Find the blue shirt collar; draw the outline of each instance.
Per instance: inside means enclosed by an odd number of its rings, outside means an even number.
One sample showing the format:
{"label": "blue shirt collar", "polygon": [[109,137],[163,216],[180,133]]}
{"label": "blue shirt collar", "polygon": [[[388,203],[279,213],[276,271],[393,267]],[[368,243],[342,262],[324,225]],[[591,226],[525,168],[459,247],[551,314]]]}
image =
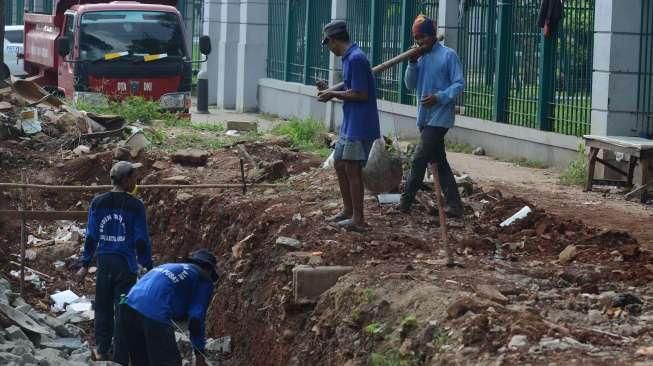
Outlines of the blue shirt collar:
{"label": "blue shirt collar", "polygon": [[342,57],[342,59],[344,59],[348,57],[358,46],[357,44],[352,42],[350,46],[347,50]]}

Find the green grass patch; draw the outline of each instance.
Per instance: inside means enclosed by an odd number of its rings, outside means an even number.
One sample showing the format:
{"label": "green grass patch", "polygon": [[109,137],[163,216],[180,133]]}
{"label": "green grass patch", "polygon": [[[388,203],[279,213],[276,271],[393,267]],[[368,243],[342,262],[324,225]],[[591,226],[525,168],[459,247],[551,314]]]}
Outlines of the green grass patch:
{"label": "green grass patch", "polygon": [[220,123],[190,123],[189,128],[196,131],[207,132],[213,132],[220,133],[225,131],[226,130],[224,125]]}
{"label": "green grass patch", "polygon": [[506,161],[509,162],[518,166],[519,166],[538,169],[544,169],[549,168],[547,164],[543,162],[535,160],[532,160],[522,157],[518,158],[514,158]]}
{"label": "green grass patch", "polygon": [[323,136],[327,131],[322,122],[311,118],[305,119],[292,119],[284,123],[279,124],[272,130],[272,134],[280,136],[285,136],[289,138],[293,148],[311,152],[324,157],[329,155],[330,151],[323,141]]}
{"label": "green grass patch", "polygon": [[461,142],[453,141],[449,140],[445,140],[445,147],[447,151],[461,153],[470,154],[474,151],[474,147],[469,144]]}
{"label": "green grass patch", "polygon": [[138,121],[145,122],[155,120],[163,120],[168,125],[190,124],[189,120],[180,120],[175,114],[161,110],[159,102],[147,100],[142,97],[133,96],[127,98],[122,101],[111,101],[103,105],[95,105],[79,101],[75,106],[77,109],[100,114],[113,115],[117,115],[122,117],[128,122],[134,122]]}
{"label": "green grass patch", "polygon": [[194,148],[211,150],[216,150],[222,148],[232,141],[232,139],[215,137],[209,137],[197,134],[180,134],[173,139],[169,139],[163,147],[166,150],[173,150],[187,148]]}
{"label": "green grass patch", "polygon": [[362,293],[362,296],[364,303],[370,303],[374,300],[375,296],[374,290],[371,288],[365,288]]}
{"label": "green grass patch", "polygon": [[381,334],[385,329],[385,323],[375,322],[373,322],[364,327],[364,331],[366,334],[374,336],[377,335]]}
{"label": "green grass patch", "polygon": [[587,170],[588,170],[586,157],[585,148],[584,144],[580,143],[578,150],[578,155],[576,159],[570,162],[567,168],[559,178],[561,184],[566,185],[584,185],[588,173]]}
{"label": "green grass patch", "polygon": [[417,364],[411,357],[402,357],[397,350],[390,350],[383,353],[374,352],[370,356],[370,364],[373,366],[409,366]]}

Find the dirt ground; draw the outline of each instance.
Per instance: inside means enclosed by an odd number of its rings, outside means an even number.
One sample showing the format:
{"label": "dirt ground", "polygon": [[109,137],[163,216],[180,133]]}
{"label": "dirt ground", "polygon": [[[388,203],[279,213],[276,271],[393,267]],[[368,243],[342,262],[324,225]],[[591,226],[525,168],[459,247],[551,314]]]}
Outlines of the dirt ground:
{"label": "dirt ground", "polygon": [[607,194],[595,188],[595,192],[584,192],[582,188],[577,186],[567,186],[559,184],[559,171],[521,167],[511,163],[498,161],[490,157],[483,157],[457,153],[448,153],[449,159],[453,168],[470,175],[477,182],[482,186],[489,189],[495,188],[507,191],[518,196],[526,197],[539,207],[551,213],[569,218],[574,218],[596,227],[628,231],[634,237],[643,245],[653,249],[653,229],[650,225],[653,214],[653,206],[640,204],[637,200],[626,201],[618,194]]}
{"label": "dirt ground", "polygon": [[[653,361],[647,347],[653,346],[653,254],[650,246],[653,236],[649,207],[623,201],[618,196],[581,192],[578,188],[558,186],[554,172],[516,167],[489,159],[450,153],[451,164],[458,172],[469,174],[475,182],[474,191],[465,195],[466,217],[448,222],[458,267],[446,268],[439,234],[438,219],[420,203],[408,214],[399,213],[394,206],[379,205],[374,196],[365,196],[367,231],[362,233],[341,230],[326,220],[341,208],[337,182],[331,169],[320,169],[321,158],[291,149],[284,140],[242,143],[253,157],[267,162],[283,160],[289,177],[265,182],[280,184],[273,188],[253,188],[244,195],[237,189],[146,191],[139,193],[147,208],[155,263],[179,260],[196,248],[207,247],[217,254],[223,275],[212,302],[207,329],[209,337],[232,336],[232,352],[220,363],[226,365],[350,365],[533,364],[630,364]],[[54,184],[108,184],[111,151],[80,157],[63,156],[45,145],[41,151],[28,143],[1,141],[1,180]],[[240,176],[238,152],[234,145],[211,151],[207,164],[196,168],[173,163],[168,153],[150,150],[135,159],[144,163],[142,183],[239,183]],[[294,303],[292,269],[298,264],[325,265],[349,265],[355,267],[314,304]],[[26,207],[33,209],[85,209],[92,195],[36,191],[23,198],[17,191],[3,191],[0,209]],[[52,262],[63,259],[71,266],[75,258],[45,258],[28,264],[55,277],[43,290],[29,287],[28,302],[47,309],[49,293],[72,285],[72,269],[53,270]],[[0,221],[1,268],[6,277],[20,236],[16,222]],[[534,210],[526,219],[504,228],[498,224],[527,204]],[[295,238],[302,244],[300,249],[290,249],[274,244],[279,236]],[[28,223],[28,232],[52,232],[55,224]],[[93,278],[76,290],[92,295]],[[561,262],[559,255],[573,246],[576,254]],[[429,202],[433,193],[423,192],[422,201]],[[245,165],[248,175],[253,167]]]}

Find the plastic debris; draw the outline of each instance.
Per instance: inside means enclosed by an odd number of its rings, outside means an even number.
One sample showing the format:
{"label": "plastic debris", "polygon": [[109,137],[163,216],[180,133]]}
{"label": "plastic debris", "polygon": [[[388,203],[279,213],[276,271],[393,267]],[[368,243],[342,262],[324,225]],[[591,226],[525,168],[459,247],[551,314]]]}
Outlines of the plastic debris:
{"label": "plastic debris", "polygon": [[56,303],[52,307],[53,312],[63,312],[66,308],[66,304],[71,304],[80,298],[80,297],[70,290],[65,290],[67,291],[62,291],[52,295],[49,297]]}
{"label": "plastic debris", "polygon": [[532,211],[530,207],[529,206],[525,206],[509,218],[502,222],[500,225],[502,227],[508,226],[512,224],[516,221],[520,219],[522,219],[528,216],[528,214]]}

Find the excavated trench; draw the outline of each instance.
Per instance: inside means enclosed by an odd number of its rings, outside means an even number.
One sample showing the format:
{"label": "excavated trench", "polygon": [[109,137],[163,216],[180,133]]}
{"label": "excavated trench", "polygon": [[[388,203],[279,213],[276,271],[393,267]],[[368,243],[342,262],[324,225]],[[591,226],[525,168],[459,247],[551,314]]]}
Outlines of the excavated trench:
{"label": "excavated trench", "polygon": [[[251,154],[286,161],[290,175],[284,188],[256,188],[244,195],[237,190],[149,191],[140,193],[147,209],[155,263],[180,260],[196,248],[208,248],[217,255],[222,273],[207,320],[208,337],[231,336],[231,349],[220,365],[392,364],[467,363],[489,364],[501,359],[508,363],[578,360],[584,362],[640,361],[635,350],[650,343],[653,324],[651,256],[628,233],[598,230],[547,213],[516,197],[501,198],[501,192],[477,193],[465,199],[469,203],[467,219],[450,221],[450,230],[463,268],[445,269],[439,251],[437,217],[426,214],[419,204],[411,215],[402,215],[369,199],[365,200],[369,230],[364,234],[339,230],[325,222],[325,218],[339,210],[338,186],[331,172],[314,169],[321,161],[281,146],[248,145]],[[143,184],[167,183],[170,178],[192,183],[237,183],[239,178],[238,155],[234,150],[213,152],[206,167],[184,167],[171,163],[167,155],[149,154],[139,158],[145,164]],[[314,304],[296,304],[293,297],[292,268],[309,262],[314,265],[349,265],[355,268]],[[101,154],[74,159],[32,175],[32,182],[51,184],[106,184],[112,156]],[[85,209],[93,194],[34,191],[24,202],[18,192],[5,192],[0,208],[14,208],[16,202],[30,203],[31,208]],[[16,253],[19,236],[15,222],[0,222],[3,257]],[[525,205],[531,205],[533,213],[510,227],[499,228],[498,223]],[[610,297],[630,293],[642,302],[619,311]],[[557,255],[571,244],[579,248],[574,261],[562,266]],[[64,288],[72,279],[73,272],[63,270],[48,288]],[[279,236],[298,239],[302,248],[292,249],[275,244]],[[30,303],[47,302],[47,294],[28,288]],[[528,340],[526,346],[507,347],[515,337]],[[93,294],[92,282],[77,290]],[[29,223],[30,232],[37,232],[39,223]],[[34,266],[51,274],[51,265]],[[3,260],[0,264],[6,274],[10,266]]]}

